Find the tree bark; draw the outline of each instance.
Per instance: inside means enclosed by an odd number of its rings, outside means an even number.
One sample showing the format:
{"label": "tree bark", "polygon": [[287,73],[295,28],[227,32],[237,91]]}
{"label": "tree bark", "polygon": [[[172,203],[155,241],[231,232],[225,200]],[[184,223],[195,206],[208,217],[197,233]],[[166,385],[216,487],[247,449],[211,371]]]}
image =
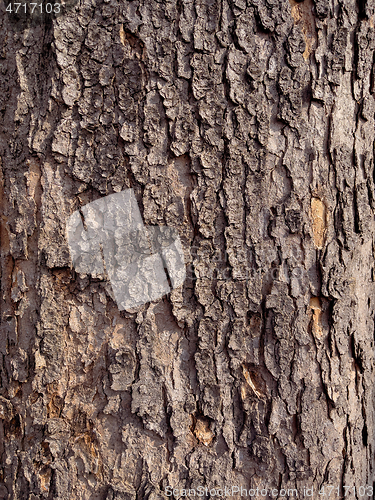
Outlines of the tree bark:
{"label": "tree bark", "polygon": [[[374,480],[374,0],[84,0],[52,21],[17,30],[2,5],[0,44],[1,338],[0,454],[0,499],[167,499],[172,489],[204,489],[205,499],[221,488],[240,498],[241,492],[231,488],[253,489],[253,498],[314,497],[327,486],[335,487],[329,498],[370,499]],[[171,225],[181,235],[188,277],[182,287],[135,310],[119,311],[109,281],[74,271],[66,235],[66,220],[75,210],[97,199],[132,187],[146,225]]]}

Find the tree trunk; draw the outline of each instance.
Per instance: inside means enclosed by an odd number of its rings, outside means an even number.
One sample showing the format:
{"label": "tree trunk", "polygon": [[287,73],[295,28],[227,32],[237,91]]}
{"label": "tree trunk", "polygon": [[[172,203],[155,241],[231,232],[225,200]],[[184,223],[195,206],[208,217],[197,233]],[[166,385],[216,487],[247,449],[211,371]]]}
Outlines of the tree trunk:
{"label": "tree trunk", "polygon": [[[289,0],[126,0],[82,1],[51,21],[47,19],[20,27],[5,10],[8,0],[2,6],[0,41],[1,179],[1,296],[0,499],[156,499],[180,495],[221,496],[264,498],[302,497],[328,498],[371,499],[374,478],[374,234],[375,41],[373,0]],[[186,280],[162,298],[130,310],[119,311],[109,280],[75,271],[66,234],[67,217],[94,200],[132,188],[146,226],[171,226],[179,232],[185,256]]]}

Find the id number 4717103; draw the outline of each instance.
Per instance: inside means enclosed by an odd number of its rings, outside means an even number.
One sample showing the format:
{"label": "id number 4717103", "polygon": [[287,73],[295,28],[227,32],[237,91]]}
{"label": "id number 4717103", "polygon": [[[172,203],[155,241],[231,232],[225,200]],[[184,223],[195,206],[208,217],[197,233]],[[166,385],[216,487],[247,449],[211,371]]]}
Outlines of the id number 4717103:
{"label": "id number 4717103", "polygon": [[[343,493],[345,497],[352,495],[359,497],[371,497],[372,499],[373,493],[373,486],[368,485],[366,486],[343,486]],[[339,487],[325,485],[320,488],[318,492],[321,498],[326,497],[330,497],[332,492],[332,499],[335,495],[335,494],[339,495]]]}
{"label": "id number 4717103", "polygon": [[35,14],[44,14],[42,13],[50,14],[54,13],[55,14],[59,14],[61,9],[61,3],[39,3],[41,4],[35,3],[11,3],[7,6],[6,11],[10,13],[21,14],[28,14],[26,13]]}

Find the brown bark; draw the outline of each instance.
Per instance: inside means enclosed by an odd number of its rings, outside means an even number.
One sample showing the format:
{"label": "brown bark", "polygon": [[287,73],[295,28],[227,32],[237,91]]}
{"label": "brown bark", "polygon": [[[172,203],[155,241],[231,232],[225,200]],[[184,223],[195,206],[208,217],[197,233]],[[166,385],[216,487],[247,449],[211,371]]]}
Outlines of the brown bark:
{"label": "brown bark", "polygon": [[[331,499],[343,496],[348,485],[346,499],[371,498],[369,487],[362,497],[357,489],[374,483],[374,78],[374,1],[341,0],[219,0],[117,0],[83,1],[52,22],[35,23],[29,30],[14,26],[2,7],[0,22],[1,298],[0,499],[167,499],[167,488],[267,488],[267,498],[281,498],[280,490],[314,488],[314,499],[322,486],[335,486]],[[66,220],[75,210],[95,199],[130,188],[134,189],[145,225],[169,225],[177,229],[183,244],[188,275],[184,284],[163,298],[131,311],[118,311],[109,281],[74,271],[66,236]]]}

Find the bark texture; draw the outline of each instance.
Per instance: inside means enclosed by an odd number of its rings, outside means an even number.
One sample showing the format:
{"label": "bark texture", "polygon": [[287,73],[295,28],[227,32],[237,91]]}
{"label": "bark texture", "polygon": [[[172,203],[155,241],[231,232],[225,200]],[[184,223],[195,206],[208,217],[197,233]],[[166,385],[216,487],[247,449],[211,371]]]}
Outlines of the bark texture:
{"label": "bark texture", "polygon": [[[158,500],[166,497],[165,488],[227,487],[297,489],[300,497],[304,487],[336,486],[372,485],[374,480],[374,235],[375,41],[374,0],[164,0],[84,0],[55,20],[24,31],[13,29],[3,6],[0,21],[1,296],[0,499]],[[177,229],[183,242],[188,275],[184,285],[164,298],[133,311],[118,311],[109,282],[73,271],[65,230],[67,217],[92,200],[129,188],[134,190],[146,225],[168,225]],[[351,489],[346,499],[359,498]]]}

